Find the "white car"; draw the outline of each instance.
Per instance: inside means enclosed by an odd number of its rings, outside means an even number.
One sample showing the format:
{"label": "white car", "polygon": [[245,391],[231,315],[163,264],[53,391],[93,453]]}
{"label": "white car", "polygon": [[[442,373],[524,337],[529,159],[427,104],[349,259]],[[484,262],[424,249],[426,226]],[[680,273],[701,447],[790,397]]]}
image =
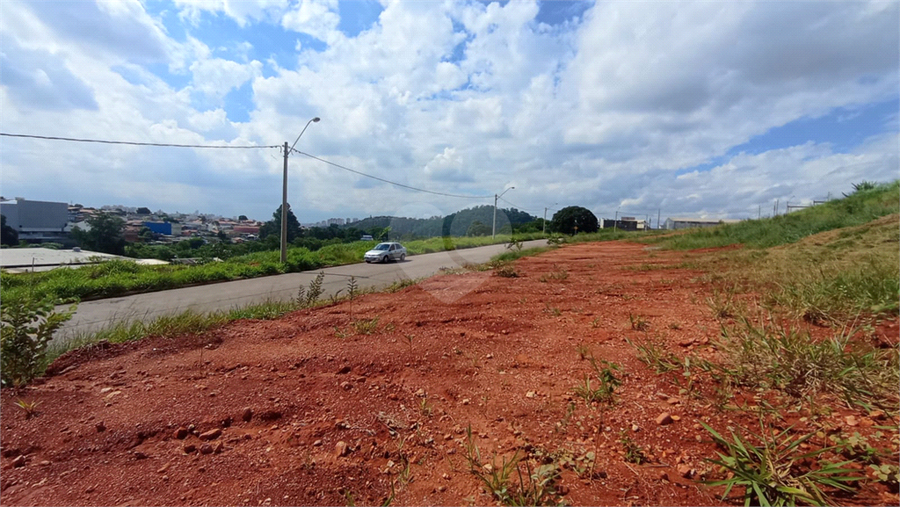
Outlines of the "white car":
{"label": "white car", "polygon": [[392,242],[384,242],[377,245],[371,250],[367,251],[364,256],[364,260],[368,263],[375,262],[388,262],[392,260],[403,262],[405,260],[407,252],[405,247],[403,247],[400,243]]}

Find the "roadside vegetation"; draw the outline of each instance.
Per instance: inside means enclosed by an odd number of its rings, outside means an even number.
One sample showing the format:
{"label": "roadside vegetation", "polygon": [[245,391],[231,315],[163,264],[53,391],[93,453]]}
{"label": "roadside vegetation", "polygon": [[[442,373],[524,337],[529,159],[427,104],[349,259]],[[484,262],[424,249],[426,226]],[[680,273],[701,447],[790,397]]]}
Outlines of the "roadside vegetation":
{"label": "roadside vegetation", "polygon": [[[220,261],[212,259],[201,259],[198,265],[175,265],[145,266],[122,260],[109,261],[74,269],[57,269],[44,272],[16,274],[0,273],[0,285],[4,302],[16,300],[28,295],[41,299],[49,298],[61,302],[67,302],[116,296],[132,293],[157,291],[193,285],[312,270],[361,262],[364,253],[375,245],[376,241],[358,241],[353,243],[327,245],[316,251],[311,251],[305,248],[288,248],[287,263],[281,264],[279,251],[256,252]],[[403,243],[410,254],[421,254],[510,242],[512,237],[498,235],[496,239],[485,237],[434,238]],[[542,238],[541,234],[535,233],[515,237],[519,241]]]}

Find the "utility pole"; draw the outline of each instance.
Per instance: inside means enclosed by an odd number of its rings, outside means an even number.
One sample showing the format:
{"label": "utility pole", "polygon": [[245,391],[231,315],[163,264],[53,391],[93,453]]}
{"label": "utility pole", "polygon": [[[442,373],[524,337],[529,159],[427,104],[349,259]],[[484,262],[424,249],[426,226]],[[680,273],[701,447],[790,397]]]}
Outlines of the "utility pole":
{"label": "utility pole", "polygon": [[514,189],[516,187],[510,187],[498,196],[495,192],[495,200],[493,217],[492,234],[492,241],[495,237],[496,233],[496,226],[497,206],[497,202],[500,196],[501,196],[510,190]]}
{"label": "utility pole", "polygon": [[289,148],[287,140],[284,144],[283,179],[283,194],[281,220],[281,236],[280,247],[281,245],[280,258],[282,264],[286,263],[287,247],[287,184],[288,164]]}
{"label": "utility pole", "polygon": [[496,231],[496,226],[497,206],[497,202],[499,197],[495,192],[495,201],[493,214],[492,231],[492,241],[495,237]]}
{"label": "utility pole", "polygon": [[543,234],[547,233],[546,232],[546,219],[548,208],[549,207],[545,207],[543,224],[542,233]]}
{"label": "utility pole", "polygon": [[661,227],[660,217],[661,213],[661,208],[658,208],[657,228],[658,229],[662,228]]}
{"label": "utility pole", "polygon": [[761,205],[758,205],[758,220],[761,219]]}
{"label": "utility pole", "polygon": [[617,225],[618,209],[615,213],[614,224],[614,231],[618,230],[617,229]]}

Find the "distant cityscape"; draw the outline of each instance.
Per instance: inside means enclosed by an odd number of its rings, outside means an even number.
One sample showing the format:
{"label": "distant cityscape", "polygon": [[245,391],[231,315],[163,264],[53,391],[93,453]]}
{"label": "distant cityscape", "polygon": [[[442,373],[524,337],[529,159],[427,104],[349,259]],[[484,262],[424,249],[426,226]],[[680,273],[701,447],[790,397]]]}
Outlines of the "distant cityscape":
{"label": "distant cityscape", "polygon": [[[260,228],[265,222],[248,218],[244,215],[226,217],[212,213],[202,213],[197,210],[192,213],[153,211],[146,207],[125,206],[120,204],[104,205],[98,208],[62,202],[40,201],[17,197],[11,200],[0,196],[0,213],[6,218],[6,224],[16,230],[19,240],[34,243],[59,243],[67,245],[72,243],[72,230],[77,227],[86,231],[90,230],[89,220],[101,212],[121,218],[125,223],[124,236],[126,241],[135,242],[140,240],[142,232],[149,230],[155,240],[161,242],[172,242],[193,237],[216,236],[236,242],[258,239]],[[360,221],[355,218],[331,218],[319,222],[300,224],[303,228],[341,226]]]}

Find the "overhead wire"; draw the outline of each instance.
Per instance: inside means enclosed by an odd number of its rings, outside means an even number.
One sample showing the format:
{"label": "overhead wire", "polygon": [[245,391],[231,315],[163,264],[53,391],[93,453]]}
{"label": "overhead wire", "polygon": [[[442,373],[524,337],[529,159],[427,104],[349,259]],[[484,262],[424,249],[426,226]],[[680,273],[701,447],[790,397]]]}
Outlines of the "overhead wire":
{"label": "overhead wire", "polygon": [[60,141],[91,143],[140,146],[170,147],[187,148],[214,149],[262,149],[281,148],[281,145],[246,145],[242,146],[224,145],[205,145],[187,144],[165,143],[157,143],[107,140],[63,137],[34,135],[26,134],[17,134],[0,132],[0,136]]}
{"label": "overhead wire", "polygon": [[532,212],[536,212],[535,210],[524,208],[513,203],[501,197],[498,197],[498,199],[506,203],[520,211]]}
{"label": "overhead wire", "polygon": [[423,189],[388,180],[380,177],[364,173],[359,171],[298,150],[292,149],[293,152],[297,153],[335,167],[366,177],[400,187],[415,191],[437,195],[457,198],[472,199],[488,199],[494,196],[476,196],[453,194]]}
{"label": "overhead wire", "polygon": [[[140,142],[78,138],[24,134],[20,134],[0,132],[0,136],[46,140],[121,145],[166,147],[212,149],[265,149],[282,148],[282,145],[249,145],[243,146],[221,145],[208,145]],[[488,199],[493,196],[476,196],[446,193],[410,186],[365,173],[290,147],[291,151],[344,170],[369,178],[410,190],[448,197],[468,199]]]}

